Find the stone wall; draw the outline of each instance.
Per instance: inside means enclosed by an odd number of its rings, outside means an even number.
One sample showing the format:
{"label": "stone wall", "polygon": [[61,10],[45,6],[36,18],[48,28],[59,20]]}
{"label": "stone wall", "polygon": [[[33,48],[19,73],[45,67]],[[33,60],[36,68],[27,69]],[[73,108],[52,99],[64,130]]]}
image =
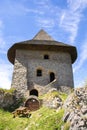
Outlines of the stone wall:
{"label": "stone wall", "polygon": [[25,99],[22,93],[18,93],[17,90],[13,90],[9,89],[11,90],[0,89],[0,108],[11,111],[13,111],[21,105],[24,105],[24,99]]}
{"label": "stone wall", "polygon": [[22,54],[21,56],[16,54],[17,59],[16,57],[15,59],[14,68],[12,80],[12,85],[11,86],[15,88],[20,92],[21,90],[21,93],[25,93],[27,90],[27,63],[25,57],[24,58]]}
{"label": "stone wall", "polygon": [[[73,78],[72,69],[71,58],[69,53],[48,51],[33,51],[17,50],[16,52],[16,56],[15,60],[13,76],[12,83],[12,87],[14,87],[18,90],[24,93],[24,94],[27,93],[27,89],[30,89],[32,83],[35,83],[41,86],[45,86],[50,83],[50,72],[54,72],[55,73],[55,77],[57,81],[56,84],[57,87],[64,86],[73,87]],[[37,77],[36,73],[37,69],[41,69],[42,71],[42,76]],[[45,54],[49,55],[49,59],[44,59],[44,56]]]}
{"label": "stone wall", "polygon": [[[67,125],[68,123],[70,127],[69,130],[87,130],[87,86],[85,87],[75,89],[75,91],[69,95],[66,101],[65,101],[63,106],[65,111],[63,118],[63,120]],[[65,130],[64,126],[62,130]]]}

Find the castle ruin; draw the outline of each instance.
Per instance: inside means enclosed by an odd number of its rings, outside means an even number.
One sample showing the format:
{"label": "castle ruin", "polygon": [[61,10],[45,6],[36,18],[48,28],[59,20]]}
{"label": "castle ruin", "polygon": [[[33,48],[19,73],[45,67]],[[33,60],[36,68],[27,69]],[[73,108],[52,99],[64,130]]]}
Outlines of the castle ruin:
{"label": "castle ruin", "polygon": [[68,88],[73,88],[74,86],[73,78],[72,65],[75,61],[77,57],[77,52],[76,47],[69,45],[65,44],[61,42],[56,41],[43,30],[40,30],[35,36],[33,39],[16,43],[8,50],[8,58],[10,62],[14,65],[13,77],[12,78],[12,83],[11,87],[15,88],[26,96],[31,95],[35,95],[37,96],[47,92],[47,88],[50,89],[49,85],[57,89],[60,89],[62,85],[64,89],[64,85],[65,86]]}

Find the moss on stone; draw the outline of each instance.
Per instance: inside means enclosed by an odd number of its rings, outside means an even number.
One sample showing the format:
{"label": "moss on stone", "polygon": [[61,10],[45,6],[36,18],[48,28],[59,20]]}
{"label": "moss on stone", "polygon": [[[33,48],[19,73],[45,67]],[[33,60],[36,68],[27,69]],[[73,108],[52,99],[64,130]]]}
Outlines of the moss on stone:
{"label": "moss on stone", "polygon": [[6,89],[0,88],[0,92],[7,93],[8,93],[12,94],[15,90],[15,88]]}
{"label": "moss on stone", "polygon": [[41,99],[47,99],[45,100],[50,99],[51,99],[55,97],[59,97],[62,101],[65,101],[68,95],[65,93],[64,93],[57,91],[51,91],[53,92],[48,92],[48,93],[43,95],[38,98]]}
{"label": "moss on stone", "polygon": [[63,127],[64,130],[69,130],[70,126],[70,122],[66,122]]}

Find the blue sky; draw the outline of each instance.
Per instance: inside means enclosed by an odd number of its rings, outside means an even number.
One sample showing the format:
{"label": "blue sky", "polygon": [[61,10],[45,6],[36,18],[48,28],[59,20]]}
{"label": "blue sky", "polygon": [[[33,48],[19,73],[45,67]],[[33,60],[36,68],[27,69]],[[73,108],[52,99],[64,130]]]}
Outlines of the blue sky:
{"label": "blue sky", "polygon": [[83,85],[84,81],[87,80],[87,0],[4,0],[0,1],[0,87],[6,88],[10,88],[11,84],[12,75],[13,69],[13,65],[8,61],[7,56],[7,51],[9,47],[10,47],[16,42],[32,39],[37,32],[41,29],[43,29],[55,39],[55,40],[63,42],[77,47],[78,54],[78,58],[76,62],[73,64],[74,80],[75,87],[79,87]]}

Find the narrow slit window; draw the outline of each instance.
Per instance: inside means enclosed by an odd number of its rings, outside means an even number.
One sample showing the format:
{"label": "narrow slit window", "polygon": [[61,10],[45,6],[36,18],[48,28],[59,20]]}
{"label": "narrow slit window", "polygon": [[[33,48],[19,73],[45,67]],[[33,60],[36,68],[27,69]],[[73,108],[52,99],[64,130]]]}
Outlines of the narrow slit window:
{"label": "narrow slit window", "polygon": [[37,72],[37,76],[42,76],[42,70],[38,69]]}
{"label": "narrow slit window", "polygon": [[45,54],[47,55],[44,55],[44,59],[49,59],[49,55]]}

